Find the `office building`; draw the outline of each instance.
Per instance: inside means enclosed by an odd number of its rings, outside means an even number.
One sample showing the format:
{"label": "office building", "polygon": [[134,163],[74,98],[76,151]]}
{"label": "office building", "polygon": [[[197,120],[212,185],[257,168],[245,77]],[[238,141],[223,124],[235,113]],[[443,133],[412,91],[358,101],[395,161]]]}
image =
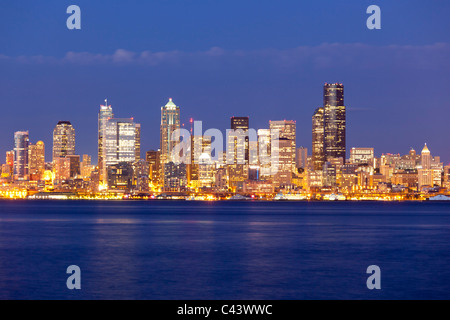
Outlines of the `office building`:
{"label": "office building", "polygon": [[162,167],[164,171],[164,165],[172,160],[172,151],[177,142],[172,140],[172,135],[174,131],[180,129],[180,107],[175,105],[171,97],[168,102],[165,106],[161,107],[161,113],[160,136],[161,160]]}
{"label": "office building", "polygon": [[366,164],[373,165],[374,153],[374,148],[355,148],[355,147],[350,150],[350,163],[359,164]]}
{"label": "office building", "polygon": [[69,121],[59,121],[54,129],[53,134],[53,161],[58,158],[67,156],[68,155],[75,155],[75,129]]}
{"label": "office building", "polygon": [[14,133],[14,138],[15,146],[14,151],[15,155],[14,156],[14,176],[16,180],[27,180],[29,173],[29,131],[19,131]]}
{"label": "office building", "polygon": [[123,119],[113,118],[106,121],[105,133],[103,138],[104,148],[104,167],[107,167],[111,165],[115,165],[122,162],[128,162],[133,163],[136,159],[136,125],[133,120],[133,118],[121,118]]}
{"label": "office building", "polygon": [[162,172],[161,167],[161,161],[160,157],[161,153],[160,150],[151,150],[146,152],[146,161],[148,162],[149,168],[149,179],[151,183],[152,183],[154,187],[158,186],[163,183],[161,183],[161,176]]}
{"label": "office building", "polygon": [[326,83],[324,86],[324,105],[323,109],[324,117],[324,146],[325,160],[329,157],[336,158],[340,157],[341,158],[346,159],[346,108],[344,105],[344,87],[341,83],[330,84]]}
{"label": "office building", "polygon": [[104,149],[104,139],[107,121],[110,119],[114,118],[114,116],[111,105],[108,105],[107,99],[105,99],[105,105],[100,105],[100,110],[98,116],[98,163],[99,177],[99,181],[105,183],[107,178],[106,177],[106,167],[104,166],[105,162],[104,155],[105,150]]}
{"label": "office building", "polygon": [[29,144],[29,170],[30,180],[35,181],[42,180],[45,169],[45,145],[43,141],[39,141],[35,144]]}

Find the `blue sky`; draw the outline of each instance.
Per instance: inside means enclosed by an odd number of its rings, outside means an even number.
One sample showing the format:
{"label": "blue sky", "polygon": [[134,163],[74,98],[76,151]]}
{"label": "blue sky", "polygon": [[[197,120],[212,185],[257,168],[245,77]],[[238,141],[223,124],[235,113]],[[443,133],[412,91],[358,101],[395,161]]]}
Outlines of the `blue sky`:
{"label": "blue sky", "polygon": [[[267,128],[269,120],[292,119],[297,121],[298,131],[297,144],[311,148],[311,117],[314,109],[322,104],[322,87],[324,82],[342,82],[345,86],[345,103],[347,107],[347,147],[375,147],[375,153],[407,153],[411,146],[418,150],[427,142],[433,155],[440,155],[448,163],[450,159],[450,150],[447,138],[450,101],[448,97],[450,77],[450,1],[362,1],[347,0],[333,1],[249,1],[166,0],[150,1],[90,1],[72,0],[18,1],[2,0],[0,6],[0,162],[4,162],[4,152],[13,148],[13,132],[29,129],[31,142],[44,140],[50,160],[52,130],[59,120],[71,120],[77,132],[77,153],[96,155],[97,114],[99,106],[107,96],[117,117],[134,117],[142,126],[142,151],[158,148],[160,107],[171,97],[181,108],[183,122],[187,123],[189,118],[204,121],[203,128],[227,129],[230,116],[249,116],[251,128]],[[366,29],[366,8],[372,4],[380,5],[382,12],[382,30]],[[81,7],[82,30],[66,29],[66,8],[73,3]]]}

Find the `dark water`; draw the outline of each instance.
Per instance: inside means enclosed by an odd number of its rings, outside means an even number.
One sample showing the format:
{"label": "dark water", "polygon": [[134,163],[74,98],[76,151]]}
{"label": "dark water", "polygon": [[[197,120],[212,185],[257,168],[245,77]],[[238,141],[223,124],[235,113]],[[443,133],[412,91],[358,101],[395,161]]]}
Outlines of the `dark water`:
{"label": "dark water", "polygon": [[[141,201],[131,202],[53,201],[1,201],[0,206],[0,299],[450,299],[450,203],[318,203],[224,202],[206,203],[190,201],[176,202]],[[66,286],[66,270],[69,265],[78,265],[81,269],[82,290],[68,290]],[[366,285],[368,265],[378,265],[381,269],[381,290],[368,290]]]}

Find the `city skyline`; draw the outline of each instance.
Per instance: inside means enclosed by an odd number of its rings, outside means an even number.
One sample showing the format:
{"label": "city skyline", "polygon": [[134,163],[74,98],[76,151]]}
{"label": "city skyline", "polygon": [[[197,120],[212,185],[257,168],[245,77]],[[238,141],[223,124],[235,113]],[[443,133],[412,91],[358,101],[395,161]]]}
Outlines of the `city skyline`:
{"label": "city skyline", "polygon": [[[349,146],[373,146],[377,154],[419,148],[425,142],[449,163],[450,151],[446,142],[446,120],[450,115],[446,93],[450,75],[450,45],[446,31],[450,26],[446,13],[450,7],[450,3],[429,0],[426,5],[416,1],[378,1],[383,13],[383,29],[369,31],[366,26],[366,10],[370,3],[346,1],[342,4],[325,0],[319,3],[291,1],[248,1],[244,3],[230,0],[225,4],[188,4],[178,1],[148,3],[135,1],[127,4],[128,11],[118,5],[104,6],[101,2],[79,1],[83,17],[82,30],[69,31],[65,25],[67,4],[57,1],[41,3],[24,0],[19,3],[7,2],[0,4],[0,19],[2,26],[17,25],[15,21],[21,21],[21,28],[2,27],[3,44],[0,48],[0,105],[2,109],[0,120],[0,155],[13,148],[10,135],[19,130],[29,130],[31,139],[38,137],[48,144],[51,140],[51,128],[60,120],[70,120],[76,129],[81,154],[91,154],[95,163],[97,144],[91,137],[95,135],[97,106],[107,97],[124,116],[133,116],[142,125],[143,151],[158,147],[159,137],[152,128],[160,126],[155,112],[170,96],[183,107],[182,123],[188,126],[188,116],[202,120],[212,128],[227,129],[230,116],[250,116],[254,128],[266,126],[267,120],[283,118],[297,120],[297,141],[311,150],[310,132],[311,110],[323,104],[321,94],[323,82],[343,82],[348,89],[345,102],[348,120],[353,125],[347,129]],[[223,117],[215,117],[215,110],[222,110]],[[423,16],[434,18],[410,23]],[[173,19],[178,23],[166,25],[167,19]]]}
{"label": "city skyline", "polygon": [[[73,130],[73,137],[65,139],[64,145],[69,144],[68,148],[70,152],[63,151],[64,154],[71,155],[75,154],[75,131],[73,126],[69,120],[59,120],[56,126],[52,131],[52,143],[45,143],[44,139],[41,139],[30,134],[30,130],[18,130],[14,132],[28,132],[28,137],[30,141],[30,144],[44,141],[45,144],[52,145],[53,147],[46,150],[45,156],[47,160],[50,159],[55,158],[55,133],[59,126],[70,126],[70,130]],[[93,162],[98,164],[101,169],[102,166],[101,161],[98,161],[102,152],[101,148],[102,142],[100,126],[105,126],[109,119],[114,120],[114,115],[112,109],[112,104],[108,105],[107,99],[105,99],[105,105],[100,105],[100,113],[97,109],[99,130],[98,137],[97,151],[91,154],[83,152],[77,152],[78,155],[86,154],[95,159]],[[314,129],[316,119],[315,118],[318,111],[323,112],[324,108],[319,106],[312,114],[313,123],[312,124],[312,135],[310,139],[303,138],[302,140],[296,142],[296,145],[301,146],[308,146],[308,155],[312,157],[314,162],[315,153],[313,152],[314,148]],[[375,152],[374,156],[380,156],[383,154],[404,152],[411,149],[420,149],[421,145],[420,144],[415,147],[410,144],[406,143],[409,147],[404,150],[392,150],[388,152],[381,152],[374,148]],[[355,145],[350,146],[344,141],[344,154],[350,154],[351,148],[373,148],[373,147],[369,145],[353,146]],[[152,150],[159,150],[162,145],[155,146],[142,150],[141,149],[141,143],[139,140],[139,155],[141,158],[145,158],[145,152]],[[250,128],[257,130],[262,130],[270,128],[270,122],[279,121],[281,120],[267,120],[267,124],[266,127],[256,128],[250,125]],[[169,98],[166,107],[169,105],[178,108],[178,118],[180,118],[180,108],[173,103],[173,98]],[[180,128],[180,127],[188,129],[189,123],[193,118],[188,116],[189,121],[185,123],[181,123],[175,128]],[[321,135],[322,137],[317,139],[323,140],[322,150],[325,150],[325,142],[324,138],[326,135],[323,127]],[[236,115],[231,117],[231,119],[235,118],[239,119],[243,118],[247,118],[247,127],[252,118],[248,116],[245,117]],[[159,128],[158,137],[159,142],[162,143],[161,128]],[[141,123],[135,123],[136,131],[139,126],[139,136],[141,131]],[[5,153],[14,149],[14,145],[12,148],[7,148],[3,146]],[[325,161],[325,152],[320,161],[322,166]],[[121,119],[126,122],[131,121],[133,122],[134,117],[133,118]],[[345,139],[346,124],[344,119],[344,139]],[[443,162],[450,164],[450,159],[448,159]],[[325,91],[326,86],[331,84],[325,82],[324,89]],[[220,131],[225,132],[227,128],[219,129]],[[324,126],[324,120],[320,120],[322,121],[320,126]],[[206,131],[210,127],[204,127],[203,130]],[[106,117],[101,115],[106,111]],[[309,146],[308,145],[308,141],[313,141]],[[76,144],[77,148],[81,148],[79,144]],[[324,119],[324,113],[320,116]],[[422,143],[424,143],[430,145],[428,141]],[[4,160],[0,160],[0,163],[4,163]],[[299,138],[295,135],[296,141]],[[344,117],[345,119],[345,108],[344,110]],[[194,119],[197,120],[204,121],[201,119]],[[235,129],[232,125],[230,128]],[[66,132],[64,128],[62,132]],[[434,145],[432,140],[431,145]],[[138,156],[136,152],[136,159]],[[350,158],[348,155],[346,159]],[[162,110],[165,107],[161,107]],[[248,144],[247,140],[246,144]]]}
{"label": "city skyline", "polygon": [[412,147],[408,153],[384,153],[378,158],[373,146],[352,147],[347,154],[347,119],[344,98],[344,83],[323,83],[323,106],[314,110],[310,129],[313,147],[310,151],[297,141],[297,120],[271,120],[262,128],[252,128],[250,116],[231,116],[229,128],[225,132],[212,128],[205,127],[201,121],[190,118],[190,130],[180,123],[182,108],[169,98],[167,103],[161,107],[159,133],[161,146],[145,152],[145,157],[141,157],[141,125],[133,118],[115,118],[111,104],[105,98],[105,104],[99,105],[97,139],[99,164],[93,166],[91,154],[75,154],[76,130],[70,121],[59,121],[53,130],[52,161],[45,162],[45,143],[41,140],[33,144],[28,131],[15,131],[14,136],[14,150],[6,152],[5,162],[2,166],[3,193],[13,197],[22,197],[24,191],[32,197],[47,197],[54,192],[73,192],[74,196],[117,196],[130,194],[148,197],[163,196],[164,192],[195,194],[207,193],[211,197],[232,193],[238,195],[242,193],[275,199],[286,192],[294,191],[299,199],[311,199],[324,192],[334,197],[334,192],[346,199],[356,192],[362,198],[367,191],[375,199],[386,199],[391,193],[395,199],[420,199],[430,193],[447,192],[450,188],[450,167],[441,162],[441,155],[431,154],[426,142],[419,155]]}

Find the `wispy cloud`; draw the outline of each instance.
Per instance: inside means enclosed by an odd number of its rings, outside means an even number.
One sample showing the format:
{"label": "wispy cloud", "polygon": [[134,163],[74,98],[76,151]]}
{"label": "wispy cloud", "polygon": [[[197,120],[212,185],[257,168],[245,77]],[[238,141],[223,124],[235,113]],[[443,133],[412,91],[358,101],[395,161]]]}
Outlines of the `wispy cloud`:
{"label": "wispy cloud", "polygon": [[105,54],[85,52],[67,52],[64,57],[40,56],[21,56],[13,57],[0,54],[0,61],[11,61],[21,63],[44,64],[68,64],[91,65],[101,64],[122,65],[138,65],[155,66],[163,64],[174,64],[186,62],[196,62],[219,61],[224,58],[233,61],[260,61],[274,65],[281,68],[289,68],[307,65],[319,69],[331,68],[336,65],[369,69],[384,67],[395,67],[399,66],[423,69],[449,69],[450,43],[438,43],[420,46],[395,45],[383,46],[376,46],[359,43],[348,44],[336,43],[326,43],[316,46],[301,46],[294,48],[282,50],[278,49],[245,50],[226,50],[217,46],[205,51],[189,52],[175,50],[171,51],[152,52],[152,51],[135,52],[124,49],[117,49],[113,54]]}

